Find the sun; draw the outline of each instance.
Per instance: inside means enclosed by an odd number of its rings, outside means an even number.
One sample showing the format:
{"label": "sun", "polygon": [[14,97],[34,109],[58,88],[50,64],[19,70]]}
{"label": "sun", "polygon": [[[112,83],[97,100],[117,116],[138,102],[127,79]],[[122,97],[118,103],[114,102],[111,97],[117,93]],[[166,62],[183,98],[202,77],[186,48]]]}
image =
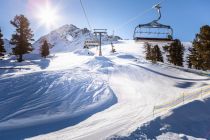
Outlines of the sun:
{"label": "sun", "polygon": [[47,28],[51,28],[57,25],[58,21],[59,21],[59,17],[58,10],[56,7],[52,7],[49,3],[44,4],[46,5],[40,6],[39,7],[37,11],[37,17],[40,24],[46,26]]}

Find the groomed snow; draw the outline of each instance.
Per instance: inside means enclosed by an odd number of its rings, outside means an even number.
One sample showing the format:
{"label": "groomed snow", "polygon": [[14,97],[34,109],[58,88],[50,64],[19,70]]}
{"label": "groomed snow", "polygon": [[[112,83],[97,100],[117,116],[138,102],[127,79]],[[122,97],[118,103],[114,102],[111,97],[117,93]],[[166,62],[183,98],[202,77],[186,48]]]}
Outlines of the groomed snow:
{"label": "groomed snow", "polygon": [[191,140],[205,140],[210,138],[210,131],[209,133],[210,127],[210,98],[207,98],[203,100],[196,100],[180,107],[179,107],[160,117],[158,117],[151,121],[147,123],[146,123],[137,129],[128,136],[124,137],[117,137],[111,139],[115,140],[124,140],[143,139],[147,139],[168,140],[186,140],[184,139]]}
{"label": "groomed snow", "polygon": [[[147,117],[152,111],[154,106],[165,103],[179,97],[182,92],[194,90],[203,86],[209,84],[209,79],[205,76],[201,76],[197,74],[190,73],[162,64],[152,64],[144,59],[143,51],[144,51],[143,45],[132,41],[122,41],[115,45],[117,52],[116,54],[110,53],[111,49],[111,45],[104,45],[102,49],[104,57],[88,56],[86,60],[79,64],[81,68],[86,68],[95,75],[98,73],[100,78],[106,81],[117,98],[118,102],[103,111],[96,113],[90,117],[72,126],[62,129],[58,131],[46,134],[31,138],[32,139],[51,139],[49,140],[57,139],[61,140],[68,139],[77,139],[94,140],[110,138],[111,136],[116,135],[125,136],[137,129],[142,124],[152,119]],[[96,53],[96,49],[94,48],[90,50],[94,53]]]}
{"label": "groomed snow", "polygon": [[94,54],[91,52],[82,50],[77,50],[76,53],[59,53],[51,55],[46,60],[35,54],[30,54],[23,57],[28,60],[21,63],[16,63],[13,57],[6,60],[1,63],[1,67],[0,84],[0,139],[20,139],[54,131],[70,126],[74,125],[86,119],[95,113],[104,110],[117,102],[117,99],[115,95],[107,82],[99,72],[92,71],[92,67],[88,67],[85,63],[94,58],[94,56],[85,55],[88,52]]}

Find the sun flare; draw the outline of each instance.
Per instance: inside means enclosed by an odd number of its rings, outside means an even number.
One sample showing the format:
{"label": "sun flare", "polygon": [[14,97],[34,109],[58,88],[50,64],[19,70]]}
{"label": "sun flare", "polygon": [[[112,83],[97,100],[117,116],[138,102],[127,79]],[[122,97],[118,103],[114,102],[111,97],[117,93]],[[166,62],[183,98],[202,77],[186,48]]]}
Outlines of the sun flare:
{"label": "sun flare", "polygon": [[53,7],[48,3],[45,4],[47,5],[41,6],[38,8],[37,16],[39,21],[41,25],[45,25],[48,29],[49,28],[56,26],[57,23],[59,19],[59,16],[58,11],[56,7]]}

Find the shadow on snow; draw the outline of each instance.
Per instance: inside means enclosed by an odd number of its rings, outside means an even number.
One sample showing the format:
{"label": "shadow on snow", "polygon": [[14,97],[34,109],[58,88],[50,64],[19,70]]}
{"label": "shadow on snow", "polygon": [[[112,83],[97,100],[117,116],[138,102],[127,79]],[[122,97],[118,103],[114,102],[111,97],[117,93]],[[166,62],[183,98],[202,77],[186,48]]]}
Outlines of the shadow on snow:
{"label": "shadow on snow", "polygon": [[129,135],[130,136],[124,137],[117,137],[111,139],[115,140],[124,140],[143,139],[141,140],[148,139],[156,139],[156,137],[167,132],[170,132],[179,134],[183,134],[197,138],[199,138],[210,139],[210,98],[207,99],[203,101],[199,101],[197,100],[192,102],[173,110],[171,114],[167,116],[161,117],[156,118],[156,119],[140,127]]}
{"label": "shadow on snow", "polygon": [[[82,72],[78,70],[70,71],[71,70],[63,72],[39,72],[22,76],[0,79],[0,139],[5,140],[20,140],[26,138],[48,133],[62,129],[77,124],[82,121],[86,119],[92,115],[98,112],[102,111],[116,103],[117,103],[117,98],[114,94],[112,90],[103,83],[103,81],[91,78],[89,72]],[[105,92],[109,94],[108,99],[99,104],[94,104],[97,106],[91,107],[93,103],[100,101],[100,96]],[[81,108],[85,108],[79,113],[74,113],[78,111],[76,110],[81,110]],[[43,118],[38,115],[47,115],[43,117]],[[31,119],[29,124],[27,119]],[[51,116],[58,115],[54,118]],[[23,119],[26,118],[26,121]],[[12,124],[15,123],[15,126]]]}
{"label": "shadow on snow", "polygon": [[194,81],[205,81],[210,80],[210,78],[202,79],[193,79],[178,77],[166,74],[153,70],[146,67],[145,67],[138,65],[133,64],[133,65],[146,70],[152,72],[156,74],[170,78],[179,80]]}

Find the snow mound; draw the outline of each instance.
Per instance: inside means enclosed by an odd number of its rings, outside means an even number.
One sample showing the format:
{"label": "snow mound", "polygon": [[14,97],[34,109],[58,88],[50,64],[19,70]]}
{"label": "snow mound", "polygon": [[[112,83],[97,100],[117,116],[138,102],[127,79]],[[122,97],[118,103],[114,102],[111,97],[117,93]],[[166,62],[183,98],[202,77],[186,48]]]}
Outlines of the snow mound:
{"label": "snow mound", "polygon": [[120,54],[116,56],[119,58],[126,59],[135,59],[137,58],[132,55],[128,54]]}
{"label": "snow mound", "polygon": [[95,57],[86,63],[88,66],[96,69],[101,69],[111,67],[113,67],[113,62],[109,59],[103,56],[97,56]]}
{"label": "snow mound", "polygon": [[94,53],[90,51],[87,49],[79,49],[75,51],[72,53],[79,55],[93,56],[94,56]]}
{"label": "snow mound", "polygon": [[161,135],[157,137],[157,140],[172,140],[170,139],[177,140],[204,140],[206,139],[192,137],[187,135],[182,134],[178,134],[169,132],[166,133]]}
{"label": "snow mound", "polygon": [[40,133],[52,131],[50,127],[52,125],[55,130],[78,123],[85,119],[89,116],[110,106],[115,103],[117,99],[112,91],[106,83],[106,82],[95,76],[97,75],[92,76],[92,74],[85,70],[73,70],[64,71],[58,72],[41,72],[29,74],[8,78],[2,78],[0,81],[1,90],[0,88],[0,138],[3,137],[4,138],[3,132],[6,131],[5,135],[9,136],[18,137],[18,136],[13,134],[13,130],[17,131],[22,131],[25,133],[19,133],[18,135],[24,134],[35,135],[30,133],[31,131],[35,131],[33,127],[40,128],[40,132],[38,128],[35,133]]}

